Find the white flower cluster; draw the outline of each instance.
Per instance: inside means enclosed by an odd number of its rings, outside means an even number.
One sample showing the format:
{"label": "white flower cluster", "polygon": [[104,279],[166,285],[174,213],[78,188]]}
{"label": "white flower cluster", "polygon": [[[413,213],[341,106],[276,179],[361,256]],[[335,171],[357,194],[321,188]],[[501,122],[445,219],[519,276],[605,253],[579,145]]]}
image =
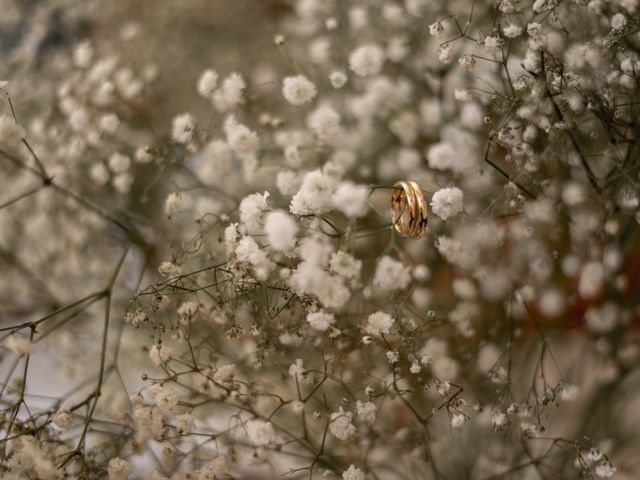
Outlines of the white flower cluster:
{"label": "white flower cluster", "polygon": [[316,95],[317,91],[315,85],[304,76],[299,74],[298,76],[286,77],[283,81],[282,91],[285,98],[289,103],[295,106],[300,106],[310,102]]}
{"label": "white flower cluster", "polygon": [[[262,6],[278,19],[273,43],[243,8],[221,5],[162,5],[171,21],[172,49],[157,53],[146,22],[122,24],[119,40],[84,42],[69,50],[39,43],[51,22],[23,22],[46,17],[46,2],[13,3],[3,24],[16,24],[25,48],[7,56],[8,65],[39,65],[38,75],[21,82],[0,82],[0,117],[2,346],[9,362],[1,412],[4,435],[2,478],[217,478],[254,475],[280,478],[294,472],[311,478],[493,478],[514,475],[611,478],[633,463],[637,433],[615,419],[629,417],[637,404],[639,1],[292,0],[286,7]],[[241,42],[222,41],[235,55],[219,55],[220,42],[198,42],[213,51],[194,71],[179,53],[186,37],[181,28],[241,10],[239,38],[250,38],[251,55],[244,56]],[[415,180],[425,190],[429,216],[425,236],[404,239],[393,223],[389,199],[398,180]],[[50,399],[35,395],[52,368],[74,380],[67,397]],[[92,14],[70,0],[52,0],[65,21]],[[407,200],[405,216],[415,219],[421,199]],[[610,418],[607,426],[581,417]]]}
{"label": "white flower cluster", "polygon": [[434,213],[442,219],[445,220],[455,216],[463,211],[463,192],[458,188],[455,187],[451,188],[443,188],[434,193],[431,202],[431,206]]}

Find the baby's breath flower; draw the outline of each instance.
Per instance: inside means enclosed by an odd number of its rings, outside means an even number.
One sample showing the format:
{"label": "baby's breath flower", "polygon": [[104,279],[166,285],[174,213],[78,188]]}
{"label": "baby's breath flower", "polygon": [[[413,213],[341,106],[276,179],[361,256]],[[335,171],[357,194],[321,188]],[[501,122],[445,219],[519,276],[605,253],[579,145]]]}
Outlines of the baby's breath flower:
{"label": "baby's breath flower", "polygon": [[159,410],[165,413],[172,412],[178,403],[179,397],[175,387],[171,385],[155,384],[146,389],[147,391],[156,404]]}
{"label": "baby's breath flower", "polygon": [[107,134],[114,134],[117,130],[121,123],[117,115],[113,113],[109,113],[102,116],[99,121],[100,129]]}
{"label": "baby's breath flower", "polygon": [[223,112],[227,112],[235,109],[244,102],[244,92],[246,88],[246,83],[243,77],[237,73],[232,73],[224,80],[220,88],[214,92],[213,101],[218,111]]}
{"label": "baby's breath flower", "polygon": [[21,336],[17,334],[12,334],[4,341],[4,346],[10,350],[15,354],[19,356],[29,355],[34,352],[35,346],[28,338]]}
{"label": "baby's breath flower", "polygon": [[358,418],[366,423],[372,424],[375,422],[377,409],[376,405],[372,402],[368,401],[366,402],[356,401],[356,409]]}
{"label": "baby's breath flower", "polygon": [[132,465],[125,460],[116,457],[110,460],[108,466],[108,476],[109,480],[124,480],[128,479],[130,474],[132,470]]}
{"label": "baby's breath flower", "polygon": [[400,357],[399,352],[394,350],[395,351],[387,351],[386,354],[387,359],[389,363],[393,364],[397,363],[400,359]]}
{"label": "baby's breath flower", "polygon": [[89,40],[84,40],[77,45],[73,52],[73,56],[74,64],[78,67],[82,68],[86,68],[90,66],[92,60],[94,55],[94,50],[92,45]]}
{"label": "baby's breath flower", "polygon": [[340,117],[336,111],[330,107],[325,105],[318,108],[310,114],[307,120],[308,124],[321,141],[328,141],[335,137],[340,131]]}
{"label": "baby's breath flower", "polygon": [[246,225],[249,231],[253,231],[260,230],[262,226],[264,213],[269,209],[268,201],[267,200],[270,194],[266,190],[263,194],[255,193],[246,197],[240,202],[239,209],[241,222]]}
{"label": "baby's breath flower", "polygon": [[360,275],[362,265],[362,261],[357,259],[352,255],[346,252],[340,250],[331,254],[329,265],[331,272],[332,272],[346,279],[352,280],[357,279]]}
{"label": "baby's breath flower", "polygon": [[368,207],[367,204],[369,193],[368,187],[361,185],[356,185],[350,182],[342,182],[337,186],[334,196],[334,201],[336,208],[344,213],[347,217],[354,218],[361,217],[365,215]]}
{"label": "baby's breath flower", "polygon": [[596,297],[601,291],[603,287],[604,277],[605,272],[602,263],[593,261],[595,262],[588,262],[584,267],[580,276],[578,287],[578,292],[582,297],[587,299]]}
{"label": "baby's breath flower", "polygon": [[465,71],[469,72],[473,70],[475,66],[476,62],[475,58],[473,56],[469,55],[464,55],[458,59],[458,63],[461,68]]}
{"label": "baby's breath flower", "polygon": [[249,440],[256,446],[263,446],[273,444],[276,440],[275,432],[271,423],[257,419],[247,421],[245,426]]}
{"label": "baby's breath flower", "polygon": [[377,312],[370,315],[367,320],[367,324],[364,329],[366,333],[370,335],[377,336],[389,333],[390,329],[394,325],[395,321],[389,314],[382,312]]}
{"label": "baby's breath flower", "polygon": [[176,428],[179,433],[184,434],[190,433],[194,425],[195,417],[190,413],[182,413],[184,414],[177,415],[175,419],[175,424]]}
{"label": "baby's breath flower", "polygon": [[186,193],[180,192],[170,193],[165,202],[165,206],[164,210],[167,217],[171,218],[173,216],[177,213],[183,212],[189,210],[192,206],[193,202],[191,196]]}
{"label": "baby's breath flower", "polygon": [[265,216],[264,228],[270,247],[275,250],[280,251],[288,251],[295,245],[296,235],[299,229],[292,217],[282,210],[278,210],[267,213]]}
{"label": "baby's breath flower", "polygon": [[[452,438],[464,448],[482,438],[484,449],[463,448],[470,477],[489,478],[511,471],[522,461],[521,442],[541,434],[552,417],[554,441],[534,452],[541,465],[553,457],[562,466],[572,459],[583,477],[606,478],[617,473],[611,461],[627,448],[632,435],[592,422],[588,437],[574,438],[571,427],[581,422],[564,403],[577,399],[595,405],[594,415],[606,417],[634,388],[595,404],[589,382],[567,383],[562,372],[613,388],[632,381],[640,350],[632,338],[638,298],[633,276],[640,203],[634,142],[638,127],[636,92],[640,66],[635,29],[640,0],[562,2],[558,0],[479,2],[416,0],[296,0],[275,16],[273,49],[285,58],[274,63],[268,50],[258,51],[261,25],[249,26],[251,55],[203,40],[218,70],[196,65],[198,106],[178,105],[191,97],[182,91],[181,14],[197,19],[200,7],[174,5],[155,30],[174,29],[170,53],[146,55],[154,47],[132,8],[114,43],[81,41],[67,49],[46,44],[52,55],[37,54],[51,33],[50,8],[10,9],[6,20],[22,29],[2,50],[9,63],[23,66],[13,99],[5,82],[0,83],[5,116],[0,116],[0,209],[1,291],[5,336],[2,343],[9,363],[17,362],[5,381],[7,417],[0,420],[9,435],[2,469],[6,478],[126,478],[132,475],[131,455],[157,452],[163,474],[136,460],[135,476],[155,480],[181,477],[206,480],[242,475],[246,463],[281,478],[287,470],[347,480],[394,476],[393,462],[421,477],[421,452],[450,450]],[[427,239],[399,238],[391,224],[390,187],[403,178],[432,189]],[[47,349],[35,348],[35,342],[55,340],[55,365],[74,376],[88,372],[88,391],[34,405],[33,381],[56,381]],[[65,22],[92,21],[95,14],[66,0]],[[493,403],[475,404],[472,429],[463,396],[472,392]],[[577,351],[593,376],[564,368]],[[220,8],[215,14],[234,29],[236,8]],[[143,383],[128,394],[114,375]],[[125,43],[135,42],[142,64],[130,60]],[[309,445],[323,454],[305,463]],[[44,21],[24,21],[25,11]],[[455,467],[442,460],[443,475]],[[37,79],[27,76],[37,63]],[[571,341],[582,330],[583,342]]]}
{"label": "baby's breath flower", "polygon": [[447,43],[440,46],[438,50],[438,59],[441,63],[446,64],[450,64],[453,60],[453,52],[451,43]]}
{"label": "baby's breath flower", "polygon": [[617,469],[609,463],[605,462],[595,467],[595,474],[600,478],[609,478],[615,475]]}
{"label": "baby's breath flower", "polygon": [[294,196],[291,201],[290,210],[294,215],[307,215],[313,213],[321,213],[331,210],[334,206],[334,192],[336,184],[335,178],[328,175],[319,170],[314,170],[305,175],[299,190]]}
{"label": "baby's breath flower", "polygon": [[282,91],[285,98],[291,105],[298,106],[308,103],[316,96],[317,91],[315,86],[308,78],[303,75],[296,75],[298,76],[286,77],[283,81]]}
{"label": "baby's breath flower", "polygon": [[567,402],[571,402],[577,399],[580,393],[580,390],[578,386],[573,384],[564,384],[560,389],[559,396],[562,401]]}
{"label": "baby's breath flower", "polygon": [[372,284],[384,291],[391,291],[400,290],[406,288],[411,281],[411,269],[400,262],[395,260],[386,254],[379,261],[377,265]]}
{"label": "baby's breath flower", "polygon": [[623,30],[627,23],[627,19],[625,15],[621,13],[616,13],[611,19],[611,27],[613,31],[618,31]]}
{"label": "baby's breath flower", "polygon": [[155,365],[160,365],[168,361],[172,353],[171,349],[164,344],[160,343],[152,345],[149,351],[149,356],[152,361]]}
{"label": "baby's breath flower", "polygon": [[449,143],[435,143],[427,151],[427,159],[431,168],[440,169],[442,170],[447,169],[455,170],[458,159],[458,156],[454,148]]}
{"label": "baby's breath flower", "polygon": [[463,426],[467,419],[465,415],[461,413],[454,413],[451,418],[451,424],[452,428],[459,428]]}
{"label": "baby's breath flower", "polygon": [[218,74],[215,70],[207,69],[200,76],[198,80],[197,87],[198,92],[201,96],[209,99],[213,99],[214,92],[217,88],[218,84]]}
{"label": "baby's breath flower", "polygon": [[486,52],[493,54],[497,53],[501,48],[503,43],[502,39],[496,36],[489,36],[484,39],[483,44]]}
{"label": "baby's breath flower", "polygon": [[342,473],[342,480],[365,480],[365,475],[363,471],[351,464],[349,468]]}
{"label": "baby's breath flower", "polygon": [[313,328],[320,331],[325,331],[336,321],[334,315],[326,312],[322,310],[318,311],[307,314],[306,320],[310,325]]}
{"label": "baby's breath flower", "polygon": [[522,33],[522,29],[523,28],[518,25],[512,23],[503,27],[503,33],[505,37],[510,38],[515,38],[521,35]]}
{"label": "baby's breath flower", "polygon": [[172,138],[174,142],[184,144],[189,144],[193,141],[196,125],[195,118],[189,113],[184,113],[173,118]]}
{"label": "baby's breath flower", "polygon": [[253,131],[243,124],[238,123],[235,117],[232,115],[227,118],[224,124],[224,129],[229,146],[237,155],[245,155],[254,154],[257,150],[259,146],[259,139],[256,132]]}
{"label": "baby's breath flower", "polygon": [[111,170],[115,173],[122,173],[126,172],[129,168],[131,163],[130,157],[121,153],[117,152],[110,156],[109,161],[109,166]]}
{"label": "baby's breath flower", "polygon": [[356,427],[352,424],[353,412],[345,412],[341,406],[338,411],[331,413],[330,418],[329,430],[333,436],[341,440],[346,440],[356,433]]}
{"label": "baby's breath flower", "polygon": [[52,419],[53,423],[58,427],[64,431],[68,431],[71,428],[73,420],[72,414],[68,408],[61,407],[55,414]]}
{"label": "baby's breath flower", "polygon": [[329,75],[329,79],[331,84],[333,88],[338,89],[342,88],[347,82],[348,78],[344,72],[340,71],[334,71]]}
{"label": "baby's breath flower", "polygon": [[602,334],[607,333],[613,329],[617,322],[619,313],[617,307],[614,303],[609,302],[599,307],[591,307],[586,311],[585,316],[586,323],[590,330],[596,333],[600,333]]}
{"label": "baby's breath flower", "polygon": [[435,214],[444,220],[446,220],[451,217],[455,216],[463,210],[463,193],[458,187],[453,187],[451,188],[443,188],[434,193],[431,202],[431,206]]}
{"label": "baby's breath flower", "polygon": [[365,44],[352,51],[349,57],[349,67],[355,74],[361,77],[371,77],[377,75],[381,72],[385,57],[384,51],[377,44]]}

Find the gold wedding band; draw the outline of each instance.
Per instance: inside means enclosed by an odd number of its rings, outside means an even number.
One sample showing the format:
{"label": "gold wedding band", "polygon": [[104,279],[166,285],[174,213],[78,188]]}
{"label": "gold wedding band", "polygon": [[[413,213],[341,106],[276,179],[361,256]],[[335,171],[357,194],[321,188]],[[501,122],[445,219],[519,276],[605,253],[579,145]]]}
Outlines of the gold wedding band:
{"label": "gold wedding band", "polygon": [[408,180],[396,182],[391,197],[391,206],[393,213],[393,221],[395,230],[402,236],[406,237],[415,238],[420,238],[426,229],[428,212],[427,203],[424,194],[421,188],[416,182]]}

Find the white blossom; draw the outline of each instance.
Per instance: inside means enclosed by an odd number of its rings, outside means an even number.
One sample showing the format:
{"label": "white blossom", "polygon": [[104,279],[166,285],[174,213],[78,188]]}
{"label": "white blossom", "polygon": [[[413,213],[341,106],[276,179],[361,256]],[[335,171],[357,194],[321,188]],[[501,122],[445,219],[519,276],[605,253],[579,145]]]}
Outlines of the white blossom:
{"label": "white blossom", "polygon": [[317,169],[306,174],[303,179],[302,184],[299,190],[293,197],[291,201],[290,208],[291,213],[298,215],[308,215],[314,213],[321,213],[331,210],[334,206],[334,193],[336,186],[336,181],[333,177]]}
{"label": "white blossom", "polygon": [[331,254],[331,257],[329,263],[330,271],[346,279],[351,280],[359,278],[362,266],[362,260],[356,259],[353,255],[341,250]]}
{"label": "white blossom", "polygon": [[109,113],[102,116],[99,121],[100,128],[104,133],[109,134],[114,134],[117,130],[121,123],[117,115],[113,113]]}
{"label": "white blossom", "polygon": [[329,75],[330,83],[334,89],[339,89],[343,87],[347,82],[348,78],[344,72],[340,71],[334,71]]}
{"label": "white blossom", "polygon": [[121,153],[116,152],[110,156],[109,161],[109,166],[112,171],[116,173],[122,173],[128,170],[131,163],[130,157]]}
{"label": "white blossom", "polygon": [[55,414],[52,419],[52,422],[62,430],[65,431],[69,430],[71,428],[73,421],[73,416],[68,408],[61,407]]}
{"label": "white blossom", "polygon": [[321,141],[328,141],[335,137],[340,131],[340,117],[336,111],[327,105],[319,107],[310,114],[307,120],[307,124],[314,132]]}
{"label": "white blossom", "polygon": [[275,267],[274,263],[269,259],[265,251],[259,247],[253,237],[245,236],[239,240],[235,249],[235,254],[238,261],[244,263],[251,265],[259,279],[264,280],[268,277]]}
{"label": "white blossom", "polygon": [[380,336],[381,334],[385,334],[389,333],[390,329],[394,325],[395,321],[389,314],[382,312],[376,312],[368,316],[367,323],[364,330],[367,334],[375,336]]}
{"label": "white blossom", "polygon": [[289,375],[300,382],[304,380],[307,371],[304,367],[304,362],[301,358],[297,358],[295,363],[291,364],[288,371]]}
{"label": "white blossom", "polygon": [[149,356],[152,361],[155,365],[160,365],[168,361],[172,353],[171,349],[162,343],[156,343],[150,348],[149,352]]}
{"label": "white blossom", "polygon": [[231,381],[235,374],[236,368],[236,364],[225,364],[227,365],[218,366],[213,376],[214,381],[219,384],[223,384]]}
{"label": "white blossom", "polygon": [[615,475],[617,470],[611,464],[607,463],[603,463],[596,466],[595,469],[595,474],[600,478],[609,478]]}
{"label": "white blossom", "polygon": [[377,407],[374,403],[369,401],[365,402],[357,401],[356,404],[356,409],[359,420],[360,419],[364,422],[370,424],[374,424],[376,417]]}
{"label": "white blossom", "polygon": [[333,200],[336,208],[344,213],[347,217],[354,218],[365,216],[368,206],[367,205],[367,201],[369,194],[369,188],[363,185],[356,185],[350,182],[341,182],[336,189]]}
{"label": "white blossom", "polygon": [[353,414],[350,412],[345,412],[341,406],[338,411],[331,413],[330,418],[329,430],[333,436],[341,440],[346,440],[356,433],[356,428],[352,423]]}
{"label": "white blossom", "polygon": [[215,105],[218,111],[223,112],[231,111],[235,109],[244,102],[244,92],[246,88],[246,82],[240,74],[236,73],[232,73],[225,79],[219,89],[214,92],[213,99]]}
{"label": "white blossom", "polygon": [[84,40],[77,45],[73,52],[73,59],[75,65],[81,68],[87,68],[90,64],[94,56],[94,50],[92,45],[89,40]]}
{"label": "white blossom", "polygon": [[132,470],[132,465],[125,460],[116,457],[110,460],[108,466],[108,476],[109,480],[124,480],[128,479],[130,474]]}
{"label": "white blossom", "polygon": [[596,333],[606,333],[612,330],[616,325],[618,318],[618,311],[617,306],[613,303],[609,302],[599,307],[591,307],[586,311],[585,316],[586,324],[590,330]]}
{"label": "white blossom", "polygon": [[446,64],[450,64],[453,60],[453,52],[451,43],[447,43],[440,46],[438,50],[438,59],[441,63]]}
{"label": "white blossom", "polygon": [[165,202],[165,206],[164,210],[167,217],[171,217],[177,213],[183,212],[189,210],[192,206],[193,203],[192,198],[189,194],[181,192],[176,192],[169,194]]}
{"label": "white blossom", "polygon": [[384,52],[377,44],[365,44],[352,51],[349,57],[349,67],[355,74],[361,77],[370,77],[380,74],[385,58]]}
{"label": "white blossom", "polygon": [[240,202],[239,209],[241,222],[247,227],[250,232],[256,231],[262,228],[264,214],[269,209],[268,198],[270,194],[266,190],[263,194],[255,193],[247,196]]}
{"label": "white blossom", "polygon": [[306,319],[312,328],[321,331],[325,331],[336,321],[334,315],[326,312],[322,310],[321,311],[308,313]]}
{"label": "white blossom", "polygon": [[148,388],[147,391],[156,404],[159,410],[166,413],[173,411],[179,400],[179,396],[174,386],[168,385],[155,384]]}
{"label": "white blossom", "polygon": [[182,414],[176,415],[175,420],[175,425],[178,432],[183,434],[188,433],[192,431],[194,425],[195,417],[190,413],[184,413]]}
{"label": "white blossom", "polygon": [[195,118],[189,113],[184,113],[173,118],[172,136],[173,142],[184,144],[189,144],[193,141],[196,125]]}
{"label": "white blossom", "polygon": [[349,468],[342,473],[342,479],[345,480],[365,480],[365,475],[363,471],[358,468],[356,468],[353,464],[349,466]]}
{"label": "white blossom", "polygon": [[317,90],[315,86],[308,78],[303,75],[296,75],[298,76],[286,77],[283,81],[282,91],[285,98],[291,105],[298,106],[308,103],[316,96]]}
{"label": "white blossom", "polygon": [[612,30],[617,31],[623,30],[627,23],[627,19],[625,15],[621,13],[616,13],[611,19],[611,26]]}
{"label": "white blossom", "polygon": [[476,62],[475,58],[469,55],[463,55],[458,59],[458,63],[459,65],[464,71],[469,72],[473,70],[476,64]]}
{"label": "white blossom", "polygon": [[240,155],[254,154],[257,150],[259,146],[259,139],[256,132],[251,130],[247,126],[237,122],[234,116],[229,116],[224,124],[224,129],[229,147],[237,154]]}
{"label": "white blossom", "polygon": [[588,299],[597,296],[601,291],[603,287],[604,275],[605,274],[603,265],[599,262],[589,262],[584,267],[580,276],[578,287],[578,291],[581,297]]}
{"label": "white blossom", "polygon": [[465,415],[461,413],[454,413],[451,418],[451,424],[452,428],[459,428],[463,426],[466,421],[467,420]]}
{"label": "white blossom", "polygon": [[17,334],[12,334],[5,339],[4,346],[10,350],[15,354],[19,356],[29,355],[35,351],[35,346],[28,338],[21,336]]}
{"label": "white blossom", "polygon": [[271,423],[257,419],[247,421],[245,426],[249,440],[256,446],[263,446],[273,444],[276,440],[275,432]]}
{"label": "white blossom", "polygon": [[390,291],[401,290],[407,287],[411,281],[411,271],[410,267],[406,266],[401,262],[395,260],[386,254],[378,261],[372,284],[384,291]]}
{"label": "white blossom", "polygon": [[265,214],[264,228],[270,247],[275,250],[280,251],[288,251],[295,245],[296,237],[299,229],[296,223],[290,215],[281,210],[276,210]]}
{"label": "white blossom", "polygon": [[449,143],[437,143],[428,148],[427,155],[427,159],[431,168],[443,170],[447,169],[456,170],[456,164],[458,160],[458,155],[454,148]]}
{"label": "white blossom", "polygon": [[201,96],[209,99],[213,99],[214,92],[217,88],[218,84],[218,74],[215,70],[207,69],[200,76],[197,83],[197,91]]}
{"label": "white blossom", "polygon": [[512,23],[503,27],[503,33],[505,37],[510,38],[515,38],[521,35],[522,33],[522,28],[518,25]]}
{"label": "white blossom", "polygon": [[437,191],[434,194],[431,201],[431,206],[434,213],[444,220],[455,216],[459,213],[463,211],[463,193],[458,187],[453,187],[451,188],[444,188]]}
{"label": "white blossom", "polygon": [[489,53],[493,54],[497,53],[502,48],[503,40],[498,37],[493,36],[489,36],[485,38],[483,43],[486,51]]}
{"label": "white blossom", "polygon": [[278,173],[276,180],[276,184],[278,189],[282,195],[286,196],[290,196],[294,194],[300,187],[300,179],[296,173],[290,170],[285,170]]}

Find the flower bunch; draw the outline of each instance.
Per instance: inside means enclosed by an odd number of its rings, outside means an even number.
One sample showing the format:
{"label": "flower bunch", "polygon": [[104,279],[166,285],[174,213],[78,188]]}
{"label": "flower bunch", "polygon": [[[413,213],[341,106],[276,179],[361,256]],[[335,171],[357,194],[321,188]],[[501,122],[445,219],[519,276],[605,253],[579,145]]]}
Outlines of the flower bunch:
{"label": "flower bunch", "polygon": [[[0,244],[15,260],[15,272],[1,281],[19,293],[12,318],[25,317],[2,328],[4,345],[13,359],[1,451],[6,475],[56,478],[64,474],[124,478],[302,478],[501,478],[538,477],[633,478],[638,437],[624,421],[637,404],[638,314],[638,137],[639,10],[637,1],[357,1],[298,0],[283,15],[269,44],[280,60],[264,64],[206,64],[192,80],[193,104],[181,105],[157,128],[147,99],[160,89],[162,66],[129,66],[106,46],[82,42],[66,58],[71,70],[58,87],[50,113],[23,124],[5,93],[13,114],[0,117],[0,153],[9,179]],[[29,404],[31,365],[49,335],[56,341],[87,342],[86,335],[102,338],[91,368],[98,379],[41,408]],[[389,202],[396,180],[412,179],[423,188],[429,204],[427,234],[417,240],[398,236]],[[84,357],[67,346],[70,365]],[[62,226],[55,238],[42,237]]]}

